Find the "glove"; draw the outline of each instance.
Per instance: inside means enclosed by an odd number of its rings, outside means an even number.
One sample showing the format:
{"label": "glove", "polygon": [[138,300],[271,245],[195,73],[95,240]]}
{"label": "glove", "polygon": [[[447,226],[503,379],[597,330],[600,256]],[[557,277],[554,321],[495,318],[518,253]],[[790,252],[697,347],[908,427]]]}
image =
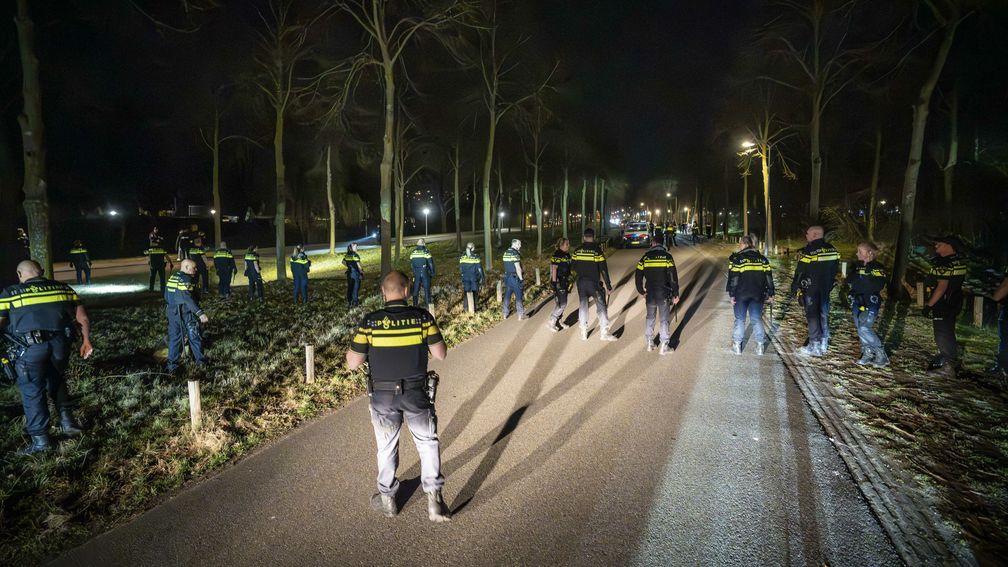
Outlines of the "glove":
{"label": "glove", "polygon": [[933,310],[932,306],[926,305],[922,308],[921,313],[921,315],[926,318],[931,318],[933,314]]}

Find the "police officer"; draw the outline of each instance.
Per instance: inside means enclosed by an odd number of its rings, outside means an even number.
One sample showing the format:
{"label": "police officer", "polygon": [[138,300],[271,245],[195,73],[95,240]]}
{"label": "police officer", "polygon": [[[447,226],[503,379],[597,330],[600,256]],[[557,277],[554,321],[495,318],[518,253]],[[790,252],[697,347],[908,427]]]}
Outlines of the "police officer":
{"label": "police officer", "polygon": [[663,356],[669,353],[671,349],[669,342],[671,337],[669,320],[671,306],[679,303],[679,288],[677,270],[673,258],[664,246],[662,237],[657,237],[652,241],[652,246],[641,258],[637,265],[635,273],[635,282],[638,293],[646,297],[646,322],[644,334],[647,352],[653,351],[654,345],[654,333],[656,314],[660,322],[659,340],[660,344],[659,354]]}
{"label": "police officer", "polygon": [[506,320],[510,313],[511,297],[514,296],[515,306],[519,321],[523,320],[525,316],[524,308],[523,285],[524,276],[520,251],[522,242],[518,239],[512,239],[510,248],[505,251],[503,256],[504,280],[504,291],[502,301],[502,318]]}
{"label": "police officer", "polygon": [[50,446],[48,431],[50,419],[47,396],[51,397],[60,416],[61,431],[67,435],[76,435],[82,432],[72,413],[65,378],[75,321],[80,327],[82,342],[79,351],[81,358],[88,358],[93,353],[88,315],[74,290],[65,284],[44,278],[42,269],[37,262],[26,260],[19,263],[16,270],[19,284],[11,286],[0,292],[0,327],[19,347],[15,360],[16,384],[21,396],[30,443],[16,452],[22,456],[48,450]]}
{"label": "police officer", "polygon": [[674,222],[668,222],[665,227],[664,232],[664,236],[666,244],[670,244],[677,247],[676,237],[677,227]]}
{"label": "police officer", "polygon": [[579,296],[579,323],[581,331],[582,340],[588,340],[588,320],[589,310],[588,303],[590,298],[595,299],[600,328],[600,340],[605,341],[614,341],[618,339],[609,333],[609,323],[607,309],[608,295],[612,290],[606,259],[599,244],[595,240],[595,231],[591,228],[585,228],[582,245],[575,249],[572,255],[572,270],[577,274],[576,285]]}
{"label": "police officer", "polygon": [[155,277],[159,278],[160,291],[164,293],[166,278],[165,265],[167,264],[170,270],[174,270],[174,265],[168,256],[166,250],[158,246],[152,246],[144,251],[144,255],[148,256],[150,276],[149,277],[149,290],[153,292]]}
{"label": "police officer", "polygon": [[291,270],[293,278],[294,290],[294,302],[296,303],[300,297],[304,303],[308,303],[308,274],[310,270],[311,262],[306,253],[302,244],[296,246],[291,258]]}
{"label": "police officer", "polygon": [[1005,276],[1000,284],[995,290],[992,295],[993,300],[1000,304],[1000,309],[998,323],[999,346],[995,364],[989,370],[989,372],[1003,379],[1008,378],[1008,302],[1005,301],[1008,296],[1008,271],[1006,271]]}
{"label": "police officer", "polygon": [[358,251],[358,243],[350,243],[344,256],[342,262],[346,266],[347,288],[347,301],[349,307],[359,306],[359,292],[363,276],[361,261]]}
{"label": "police officer", "polygon": [[884,268],[876,259],[878,248],[872,241],[862,241],[857,248],[857,256],[858,262],[848,274],[846,282],[849,287],[848,299],[852,310],[852,317],[861,345],[862,355],[856,364],[884,367],[890,363],[881,340],[874,328],[882,303],[881,292],[887,281],[887,275]]}
{"label": "police officer", "polygon": [[245,269],[244,274],[248,280],[248,292],[250,300],[258,299],[264,302],[264,292],[261,271],[260,258],[257,245],[253,244],[248,248],[244,257],[245,265]]}
{"label": "police officer", "polygon": [[767,258],[755,249],[753,239],[747,235],[740,239],[739,251],[729,256],[729,268],[727,290],[730,297],[735,319],[733,334],[733,353],[741,356],[747,315],[753,326],[753,339],[756,343],[756,354],[761,355],[765,353],[766,335],[762,319],[764,301],[773,302],[775,290],[771,267]]}
{"label": "police officer", "polygon": [[934,245],[936,256],[932,259],[929,275],[931,293],[921,314],[932,319],[934,336],[939,352],[929,363],[927,370],[950,374],[954,377],[960,363],[959,349],[956,336],[956,319],[962,308],[963,302],[962,285],[967,272],[966,266],[956,254],[964,248],[961,242],[956,236],[944,236],[935,240]]}
{"label": "police officer", "polygon": [[209,252],[209,248],[204,245],[201,236],[197,236],[192,239],[192,243],[188,250],[188,258],[193,260],[196,266],[197,272],[197,283],[204,293],[209,293],[209,277],[208,268],[205,258],[206,253]]}
{"label": "police officer", "polygon": [[798,262],[791,287],[791,294],[800,294],[800,300],[806,315],[808,327],[808,344],[799,348],[799,354],[814,356],[824,356],[827,350],[829,337],[828,319],[830,303],[830,294],[834,285],[839,268],[839,254],[835,248],[824,240],[824,231],[822,226],[810,226],[806,232],[807,245],[799,252]]}
{"label": "police officer", "polygon": [[551,332],[560,332],[565,327],[559,322],[567,306],[570,289],[571,260],[569,239],[561,237],[557,242],[556,248],[550,259],[550,278],[551,286],[554,292],[555,306],[546,325]]}
{"label": "police officer", "polygon": [[424,239],[419,239],[415,248],[410,255],[410,261],[414,276],[413,291],[413,305],[417,307],[419,299],[419,293],[422,286],[424,292],[425,305],[430,306],[431,300],[430,289],[431,285],[431,281],[435,275],[435,266],[431,255],[425,244]]}
{"label": "police officer", "polygon": [[180,271],[173,274],[169,279],[165,293],[168,328],[168,352],[167,371],[174,372],[178,367],[184,341],[188,340],[194,361],[198,367],[202,367],[207,363],[202,348],[202,340],[200,323],[208,323],[208,317],[199,306],[199,289],[195,280],[197,269],[196,264],[191,258],[181,261]]}
{"label": "police officer", "polygon": [[74,268],[76,272],[76,284],[91,284],[91,270],[92,262],[88,254],[88,250],[83,245],[81,240],[75,240],[72,248],[69,252],[70,266]]}
{"label": "police officer", "polygon": [[161,247],[163,243],[163,238],[159,232],[158,226],[154,226],[148,236],[149,242],[149,247]]}
{"label": "police officer", "polygon": [[188,251],[191,245],[191,240],[190,233],[185,229],[179,229],[176,241],[177,259],[179,261],[186,259],[188,256]]}
{"label": "police officer", "polygon": [[237,272],[237,268],[232,251],[228,247],[226,241],[221,241],[219,246],[214,253],[214,265],[218,280],[218,292],[220,297],[226,299],[230,298],[231,294],[231,285],[232,279]]}
{"label": "police officer", "polygon": [[370,411],[377,447],[377,493],[371,497],[371,505],[377,511],[391,518],[398,513],[395,497],[400,484],[396,477],[399,438],[403,420],[409,425],[421,462],[421,484],[427,496],[428,517],[432,522],[450,521],[451,515],[441,495],[444,479],[442,475],[433,392],[428,393],[428,359],[445,360],[447,349],[437,323],[427,310],[408,306],[409,280],[403,272],[393,271],[384,277],[381,286],[385,307],[366,315],[359,326],[347,354],[348,367],[353,371],[367,361],[370,369],[368,383]]}
{"label": "police officer", "polygon": [[481,264],[481,259],[479,255],[475,253],[475,243],[469,242],[459,260],[459,267],[463,289],[463,311],[468,311],[468,292],[472,292],[474,301],[473,310],[475,310],[478,304],[479,292],[480,287],[484,279],[484,273]]}

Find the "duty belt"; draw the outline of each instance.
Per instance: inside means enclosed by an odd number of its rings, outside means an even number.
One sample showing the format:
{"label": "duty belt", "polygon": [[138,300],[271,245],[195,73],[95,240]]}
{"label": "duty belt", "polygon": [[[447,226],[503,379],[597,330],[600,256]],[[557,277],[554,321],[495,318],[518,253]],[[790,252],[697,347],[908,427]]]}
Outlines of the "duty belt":
{"label": "duty belt", "polygon": [[64,332],[60,331],[44,330],[37,330],[16,335],[29,344],[42,344],[58,336],[63,336]]}
{"label": "duty belt", "polygon": [[408,390],[422,389],[426,387],[426,378],[394,381],[381,381],[371,380],[371,391],[389,391],[399,393]]}

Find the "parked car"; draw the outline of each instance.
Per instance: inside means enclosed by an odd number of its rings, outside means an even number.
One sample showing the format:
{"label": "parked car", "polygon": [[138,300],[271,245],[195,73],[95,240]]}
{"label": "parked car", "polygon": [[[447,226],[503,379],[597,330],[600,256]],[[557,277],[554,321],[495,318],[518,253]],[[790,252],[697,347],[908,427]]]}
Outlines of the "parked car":
{"label": "parked car", "polygon": [[630,222],[624,227],[620,241],[620,246],[626,248],[638,246],[649,247],[651,246],[652,237],[650,233],[648,222]]}

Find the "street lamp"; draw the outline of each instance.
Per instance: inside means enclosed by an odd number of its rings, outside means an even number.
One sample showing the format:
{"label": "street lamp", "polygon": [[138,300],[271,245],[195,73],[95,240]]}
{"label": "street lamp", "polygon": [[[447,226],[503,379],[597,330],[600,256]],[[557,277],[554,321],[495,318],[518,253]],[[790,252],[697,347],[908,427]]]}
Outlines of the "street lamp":
{"label": "street lamp", "polygon": [[215,209],[212,209],[211,208],[210,213],[212,216],[216,214],[217,211]]}
{"label": "street lamp", "polygon": [[422,212],[425,216],[425,236],[429,236],[428,227],[428,217],[430,210],[429,208],[425,207]]}
{"label": "street lamp", "polygon": [[119,213],[114,209],[111,209],[109,212],[109,216],[115,216]]}

